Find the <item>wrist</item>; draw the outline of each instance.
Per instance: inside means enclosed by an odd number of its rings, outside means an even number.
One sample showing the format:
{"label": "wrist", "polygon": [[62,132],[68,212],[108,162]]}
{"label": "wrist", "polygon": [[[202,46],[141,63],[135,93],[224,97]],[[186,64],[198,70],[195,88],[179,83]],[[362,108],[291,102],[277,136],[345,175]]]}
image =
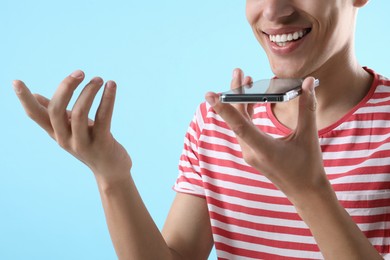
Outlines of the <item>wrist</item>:
{"label": "wrist", "polygon": [[317,200],[328,199],[333,196],[335,197],[335,193],[323,169],[319,169],[318,171],[313,171],[309,174],[305,174],[305,176],[289,182],[284,182],[283,185],[279,185],[278,187],[286,196],[295,207],[297,210],[306,208],[308,205],[315,204]]}
{"label": "wrist", "polygon": [[292,202],[302,220],[312,229],[312,225],[316,225],[316,224],[321,218],[324,224],[326,219],[333,218],[336,216],[345,215],[346,212],[339,202],[337,196],[328,180],[322,186],[308,192],[302,193],[302,196],[296,197]]}
{"label": "wrist", "polygon": [[99,190],[104,192],[115,189],[127,183],[130,183],[132,180],[130,172],[130,169],[122,169],[120,170],[113,170],[101,172],[99,171],[94,171],[95,180],[96,180]]}
{"label": "wrist", "polygon": [[299,214],[304,214],[307,212],[312,212],[321,205],[325,204],[329,204],[339,205],[339,203],[335,193],[328,179],[324,176],[322,180],[318,181],[317,184],[312,187],[304,189],[298,192],[294,196],[290,196],[289,198],[291,202],[294,206]]}

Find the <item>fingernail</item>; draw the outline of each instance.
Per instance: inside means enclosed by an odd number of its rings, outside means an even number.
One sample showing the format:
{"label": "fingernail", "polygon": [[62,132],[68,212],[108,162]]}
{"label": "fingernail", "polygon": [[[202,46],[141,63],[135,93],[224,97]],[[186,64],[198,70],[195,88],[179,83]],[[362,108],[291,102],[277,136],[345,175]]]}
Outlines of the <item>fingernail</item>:
{"label": "fingernail", "polygon": [[235,78],[237,77],[239,72],[238,69],[234,69],[233,72],[233,73],[232,77]]}
{"label": "fingernail", "polygon": [[215,98],[210,96],[206,96],[206,101],[212,106],[213,106],[217,103],[216,102]]}
{"label": "fingernail", "polygon": [[13,85],[14,91],[18,94],[22,93],[21,92],[21,88],[17,85],[16,79],[14,82],[13,80]]}
{"label": "fingernail", "polygon": [[311,83],[309,87],[310,92],[313,92],[314,90],[314,80],[312,85]]}
{"label": "fingernail", "polygon": [[70,76],[77,79],[83,78],[84,74],[81,70],[77,70],[73,72]]}
{"label": "fingernail", "polygon": [[116,85],[115,82],[110,80],[110,81],[107,82],[106,85],[107,88],[115,88]]}
{"label": "fingernail", "polygon": [[93,78],[90,82],[95,84],[99,84],[99,85],[103,84],[103,79],[99,77],[97,77]]}

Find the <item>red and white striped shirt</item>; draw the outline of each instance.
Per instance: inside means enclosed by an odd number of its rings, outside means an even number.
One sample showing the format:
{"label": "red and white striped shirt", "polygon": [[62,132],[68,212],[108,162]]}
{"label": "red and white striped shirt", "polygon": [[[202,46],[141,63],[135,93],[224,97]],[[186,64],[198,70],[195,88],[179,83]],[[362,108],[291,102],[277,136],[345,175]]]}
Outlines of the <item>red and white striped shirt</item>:
{"label": "red and white striped shirt", "polygon": [[[212,109],[207,103],[203,103],[199,107],[186,135],[184,147],[179,166],[179,176],[174,187],[176,191],[204,197],[208,205],[216,251],[219,259],[319,259],[323,258],[310,231],[287,198],[266,178],[244,162],[241,151],[234,134],[225,123]],[[339,200],[374,246],[385,257],[390,257],[390,81],[369,69],[365,69],[376,77],[368,94],[360,103],[340,120],[328,127],[319,131],[319,138],[322,150],[325,170]],[[291,131],[276,120],[271,111],[270,104],[260,104],[255,107],[253,122],[263,131],[275,137],[287,136]]]}

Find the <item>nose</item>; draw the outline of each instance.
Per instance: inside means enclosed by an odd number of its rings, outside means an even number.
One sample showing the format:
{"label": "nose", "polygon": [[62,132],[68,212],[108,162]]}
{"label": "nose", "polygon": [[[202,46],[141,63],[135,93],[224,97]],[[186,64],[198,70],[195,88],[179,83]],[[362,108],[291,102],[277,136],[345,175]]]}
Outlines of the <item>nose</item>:
{"label": "nose", "polygon": [[294,9],[289,0],[263,0],[263,16],[267,19],[271,21],[276,21],[290,16],[294,13]]}

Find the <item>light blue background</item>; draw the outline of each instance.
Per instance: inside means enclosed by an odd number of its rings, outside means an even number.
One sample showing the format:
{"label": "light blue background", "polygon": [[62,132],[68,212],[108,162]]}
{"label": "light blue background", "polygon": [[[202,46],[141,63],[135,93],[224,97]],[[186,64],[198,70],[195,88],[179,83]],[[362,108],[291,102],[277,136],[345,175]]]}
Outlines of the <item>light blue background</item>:
{"label": "light blue background", "polygon": [[[84,69],[87,80],[96,75],[102,76],[105,80],[114,79],[118,84],[118,92],[112,130],[117,139],[127,148],[134,161],[133,175],[146,204],[157,224],[161,228],[175,193],[171,189],[177,175],[177,165],[185,132],[195,110],[208,90],[221,91],[228,88],[232,69],[239,66],[255,78],[272,77],[266,58],[253,36],[244,16],[245,1],[228,0],[188,1],[168,0],[164,1],[116,0],[107,1],[77,0],[58,1],[38,0],[30,1],[0,0],[0,111],[1,115],[0,162],[0,259],[115,259],[116,255],[112,247],[94,179],[88,168],[59,148],[35,123],[28,119],[13,92],[11,85],[13,79],[23,79],[33,91],[50,97],[61,80],[75,69]],[[390,2],[383,0],[373,1],[360,12],[357,34],[357,52],[361,63],[389,76],[389,19]]]}

